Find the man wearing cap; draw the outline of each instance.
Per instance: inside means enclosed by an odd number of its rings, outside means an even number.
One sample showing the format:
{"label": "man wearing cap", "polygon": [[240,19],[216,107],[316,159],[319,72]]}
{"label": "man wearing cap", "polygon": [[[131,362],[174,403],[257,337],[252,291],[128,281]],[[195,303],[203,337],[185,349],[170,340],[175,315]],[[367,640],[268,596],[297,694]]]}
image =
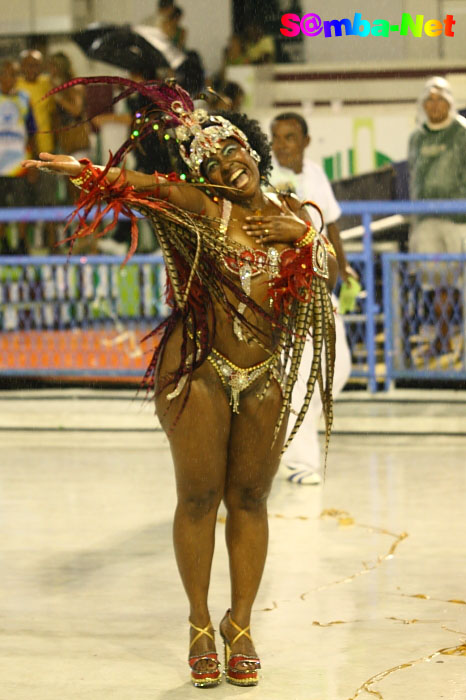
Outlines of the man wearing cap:
{"label": "man wearing cap", "polygon": [[[450,84],[443,77],[434,77],[427,81],[418,101],[418,128],[410,137],[408,162],[409,160],[411,198],[415,200],[430,199],[466,199],[466,121],[456,110]],[[420,275],[423,288],[430,297],[435,325],[435,336],[426,354],[433,356],[448,354],[453,350],[451,333],[455,311],[460,306],[461,268],[459,263],[424,263]],[[436,254],[440,253],[459,254],[466,251],[466,212],[459,214],[444,214],[436,216],[429,213],[418,217],[410,232],[409,252],[423,254]]]}

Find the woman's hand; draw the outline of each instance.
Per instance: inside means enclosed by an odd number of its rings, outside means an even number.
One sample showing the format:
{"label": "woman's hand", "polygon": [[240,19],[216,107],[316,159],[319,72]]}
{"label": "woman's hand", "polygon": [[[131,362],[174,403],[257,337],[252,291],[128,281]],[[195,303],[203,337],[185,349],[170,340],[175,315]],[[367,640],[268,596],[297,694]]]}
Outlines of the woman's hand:
{"label": "woman's hand", "polygon": [[357,281],[359,281],[359,275],[350,264],[347,263],[344,269],[340,273],[343,282],[346,282],[348,279],[348,277],[351,277]]}
{"label": "woman's hand", "polygon": [[61,174],[73,177],[79,175],[82,171],[84,166],[77,160],[73,157],[68,155],[44,153],[40,153],[39,156],[40,160],[27,160],[22,162],[22,166],[27,169],[34,168],[57,174]]}
{"label": "woman's hand", "polygon": [[255,238],[260,243],[285,243],[293,244],[308,231],[308,227],[305,221],[293,216],[280,216],[256,216],[246,217],[245,223],[242,228],[249,235]]}

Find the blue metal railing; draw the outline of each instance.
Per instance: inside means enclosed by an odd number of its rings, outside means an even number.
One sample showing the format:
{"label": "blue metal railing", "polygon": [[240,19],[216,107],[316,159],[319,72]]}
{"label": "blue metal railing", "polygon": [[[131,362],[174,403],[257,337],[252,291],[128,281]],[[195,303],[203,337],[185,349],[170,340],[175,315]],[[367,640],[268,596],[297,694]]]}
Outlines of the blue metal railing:
{"label": "blue metal railing", "polygon": [[141,377],[148,362],[138,343],[168,312],[164,297],[166,279],[163,258],[159,255],[134,255],[123,269],[123,257],[103,255],[83,256],[10,256],[0,257],[0,340],[0,374],[11,376],[84,377]]}
{"label": "blue metal railing", "polygon": [[[364,329],[364,341],[367,354],[367,366],[363,368],[356,368],[353,375],[367,378],[369,391],[373,392],[377,390],[376,361],[376,316],[381,311],[376,299],[375,263],[373,249],[372,220],[374,216],[401,214],[411,215],[422,214],[438,215],[452,213],[466,213],[466,200],[426,200],[421,202],[401,201],[353,201],[340,203],[343,215],[359,215],[364,229],[363,242],[363,249],[361,253],[348,255],[349,260],[359,266],[364,286],[365,294],[363,319]],[[63,222],[72,212],[73,207],[60,207],[42,208],[37,207],[25,209],[13,208],[0,210],[0,223],[18,221],[26,222],[45,221]],[[24,265],[26,260],[29,265],[40,264],[40,259],[33,257],[29,258],[8,256],[0,259],[0,266]],[[392,314],[393,300],[385,283],[384,288],[384,314]],[[61,260],[80,264],[75,258],[53,256],[46,264],[58,264]],[[99,264],[118,264],[120,259],[107,256],[98,256]],[[387,387],[392,379],[393,361],[387,364]],[[351,314],[344,319],[351,322]],[[147,262],[147,256],[137,256],[143,259]],[[151,261],[156,262],[154,257],[150,256]]]}
{"label": "blue metal railing", "polygon": [[[386,253],[382,257],[384,325],[385,390],[389,389],[395,379],[466,380],[466,315],[464,311],[466,296],[466,252],[462,254],[430,254]],[[443,321],[447,334],[443,337],[438,335],[439,325]],[[446,290],[443,303],[437,298],[439,288]],[[434,339],[442,345],[439,352],[435,352]]]}
{"label": "blue metal railing", "polygon": [[[373,217],[380,215],[390,216],[398,214],[409,215],[417,215],[466,214],[466,200],[378,201],[362,200],[340,202],[343,215],[354,215],[361,216],[361,221],[364,229],[363,242],[363,257],[366,274],[365,282],[366,300],[365,312],[366,316],[366,345],[368,361],[368,387],[371,392],[377,391],[376,362],[376,315],[379,311],[375,296],[374,256],[373,251],[373,238],[371,226]],[[391,300],[387,286],[384,284],[384,314],[390,313],[391,305],[387,306]],[[386,369],[386,388],[390,385],[393,378],[389,373],[392,365]],[[416,375],[413,369],[412,376]],[[382,259],[386,256],[382,255]]]}

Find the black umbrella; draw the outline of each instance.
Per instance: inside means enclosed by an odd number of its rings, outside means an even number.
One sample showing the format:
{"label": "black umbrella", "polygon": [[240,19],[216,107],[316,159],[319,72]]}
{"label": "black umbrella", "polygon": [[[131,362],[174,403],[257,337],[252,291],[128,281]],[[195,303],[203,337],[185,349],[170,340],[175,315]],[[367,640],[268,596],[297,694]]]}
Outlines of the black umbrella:
{"label": "black umbrella", "polygon": [[110,64],[131,72],[141,73],[145,76],[155,78],[159,69],[171,69],[175,71],[181,66],[186,59],[186,55],[172,44],[168,38],[157,28],[143,25],[138,27],[127,25],[122,26],[108,25],[92,25],[86,30],[72,34],[73,40],[79,45],[89,58]]}
{"label": "black umbrella", "polygon": [[86,54],[90,48],[95,39],[103,37],[107,33],[120,27],[114,24],[92,23],[82,30],[75,32],[71,35],[74,42],[75,41]]}
{"label": "black umbrella", "polygon": [[190,51],[186,53],[177,48],[159,28],[146,25],[133,26],[129,25],[93,24],[84,30],[74,33],[72,38],[90,59],[101,61],[144,76],[147,80],[166,77],[168,69],[175,76],[180,84],[194,95],[202,90],[204,85],[204,72],[202,61],[196,52]]}

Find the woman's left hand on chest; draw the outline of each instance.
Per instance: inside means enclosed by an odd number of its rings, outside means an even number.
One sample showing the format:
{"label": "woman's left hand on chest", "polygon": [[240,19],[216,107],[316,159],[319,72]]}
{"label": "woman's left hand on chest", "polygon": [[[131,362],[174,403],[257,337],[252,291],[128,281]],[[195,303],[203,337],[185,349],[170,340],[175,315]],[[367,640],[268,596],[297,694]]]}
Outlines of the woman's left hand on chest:
{"label": "woman's left hand on chest", "polygon": [[282,216],[251,216],[246,218],[242,228],[247,234],[256,239],[259,244],[279,243],[288,244],[293,244],[307,232],[307,224],[302,220],[293,216]]}

